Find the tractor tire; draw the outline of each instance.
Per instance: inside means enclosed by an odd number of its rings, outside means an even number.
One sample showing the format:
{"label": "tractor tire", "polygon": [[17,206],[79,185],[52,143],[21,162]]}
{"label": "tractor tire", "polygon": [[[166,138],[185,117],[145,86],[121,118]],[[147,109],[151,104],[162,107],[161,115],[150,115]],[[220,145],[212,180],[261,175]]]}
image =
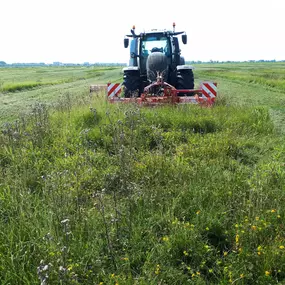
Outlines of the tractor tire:
{"label": "tractor tire", "polygon": [[[194,89],[194,75],[192,69],[183,69],[178,71],[177,72],[177,78],[176,87],[178,90],[181,89]],[[191,96],[191,94],[181,93],[179,93],[179,96],[184,96],[186,95]]]}
{"label": "tractor tire", "polygon": [[138,97],[139,96],[140,88],[140,75],[138,71],[131,70],[127,70],[125,71],[124,72],[123,78],[124,94],[126,98],[134,97]]}

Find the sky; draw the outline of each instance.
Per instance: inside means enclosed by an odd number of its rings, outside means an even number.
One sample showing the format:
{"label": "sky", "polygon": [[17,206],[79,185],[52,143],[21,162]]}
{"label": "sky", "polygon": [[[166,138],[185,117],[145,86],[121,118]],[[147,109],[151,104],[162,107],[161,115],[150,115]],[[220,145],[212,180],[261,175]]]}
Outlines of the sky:
{"label": "sky", "polygon": [[137,33],[152,29],[172,29],[172,23],[176,22],[176,31],[183,31],[187,33],[188,41],[187,45],[183,45],[181,39],[181,52],[186,61],[222,61],[273,60],[285,60],[285,0],[178,0],[174,1],[162,0],[158,1],[148,0],[99,0],[0,0],[0,60],[7,63],[24,62],[40,62],[51,63],[57,61],[66,63],[101,62],[128,62],[129,52],[123,45],[124,34],[130,34],[130,30],[135,24]]}

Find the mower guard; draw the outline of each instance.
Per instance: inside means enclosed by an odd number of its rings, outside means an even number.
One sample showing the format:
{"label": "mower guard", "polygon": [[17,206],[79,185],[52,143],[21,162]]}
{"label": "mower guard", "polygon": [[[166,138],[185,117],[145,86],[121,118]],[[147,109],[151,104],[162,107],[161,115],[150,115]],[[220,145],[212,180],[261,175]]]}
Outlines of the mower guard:
{"label": "mower guard", "polygon": [[[134,94],[134,97],[129,98],[121,97],[122,91],[122,83],[107,83],[107,98],[110,103],[115,103],[119,102],[126,103],[135,103],[145,105],[175,104],[196,104],[207,105],[209,106],[214,104],[217,94],[217,82],[208,82],[210,81],[201,82],[199,89],[177,89],[173,86],[165,82],[158,81],[145,87],[143,94]],[[153,90],[157,91],[154,94]]]}

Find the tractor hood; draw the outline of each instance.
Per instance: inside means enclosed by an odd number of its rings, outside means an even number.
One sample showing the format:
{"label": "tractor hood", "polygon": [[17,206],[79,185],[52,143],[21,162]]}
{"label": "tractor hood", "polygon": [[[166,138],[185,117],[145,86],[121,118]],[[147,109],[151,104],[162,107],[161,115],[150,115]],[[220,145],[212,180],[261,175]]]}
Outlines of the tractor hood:
{"label": "tractor hood", "polygon": [[153,52],[148,56],[146,64],[147,72],[147,79],[152,82],[154,82],[156,81],[158,76],[162,76],[163,80],[166,80],[168,76],[168,64],[167,57],[161,52]]}

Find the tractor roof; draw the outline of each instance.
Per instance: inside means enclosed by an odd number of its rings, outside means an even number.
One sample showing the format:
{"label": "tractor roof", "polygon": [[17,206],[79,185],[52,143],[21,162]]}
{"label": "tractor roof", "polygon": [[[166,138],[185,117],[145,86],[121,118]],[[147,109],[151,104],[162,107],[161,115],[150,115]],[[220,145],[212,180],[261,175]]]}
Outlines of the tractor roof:
{"label": "tractor roof", "polygon": [[135,37],[133,38],[143,37],[147,35],[154,35],[161,34],[167,36],[173,36],[185,33],[184,31],[178,32],[168,30],[164,29],[165,30],[159,29],[154,29],[142,32],[143,33],[137,34],[136,34],[134,29],[131,29],[131,34],[125,36],[130,37]]}

